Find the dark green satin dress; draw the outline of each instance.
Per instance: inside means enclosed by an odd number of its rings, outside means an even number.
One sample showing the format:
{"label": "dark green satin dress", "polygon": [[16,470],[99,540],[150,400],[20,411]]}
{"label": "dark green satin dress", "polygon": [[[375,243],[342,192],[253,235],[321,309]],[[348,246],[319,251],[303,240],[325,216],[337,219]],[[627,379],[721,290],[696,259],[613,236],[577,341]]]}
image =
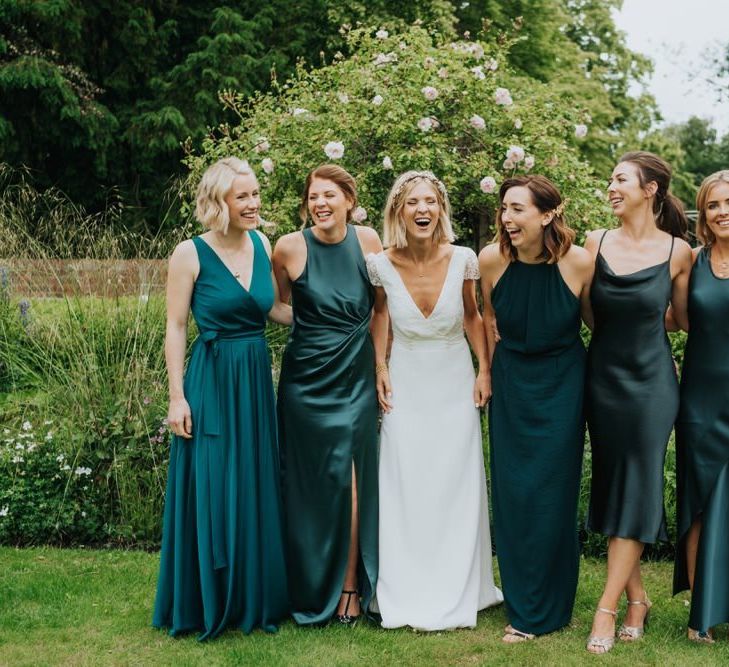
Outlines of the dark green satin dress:
{"label": "dark green satin dress", "polygon": [[528,264],[512,261],[491,294],[500,336],[492,361],[492,398],[489,405],[489,431],[491,450],[491,485],[495,544],[508,619],[516,630],[539,635],[554,631],[570,623],[576,590],[579,565],[577,509],[584,438],[583,397],[585,362],[585,351],[580,338],[580,304],[563,279],[557,264]]}
{"label": "dark green satin dress", "polygon": [[697,256],[691,275],[689,289],[689,330],[681,381],[681,404],[676,429],[677,447],[678,540],[674,576],[674,594],[689,587],[685,549],[687,532],[696,517],[701,517],[702,525],[698,549],[689,627],[703,631],[729,620],[729,279],[720,279],[713,274],[710,263],[710,250],[704,247]]}
{"label": "dark green satin dress", "polygon": [[369,330],[373,296],[356,230],[349,224],[344,240],[336,244],[322,243],[309,228],[303,231],[308,253],[304,273],[292,283],[293,328],[283,357],[278,396],[287,561],[293,615],[298,624],[316,624],[328,621],[335,612],[342,590],[350,541],[352,465],[356,468],[359,518],[359,548],[358,579],[363,609],[367,610],[377,579],[377,528],[378,506],[377,467],[377,407],[374,370],[374,352]]}
{"label": "dark green satin dress", "polygon": [[264,335],[266,320],[274,301],[270,262],[258,232],[250,232],[254,251],[252,281],[247,292],[212,249],[200,236],[193,239],[201,268],[192,293],[191,310],[201,333],[193,345],[184,381],[184,393],[191,409],[193,438],[189,440],[174,436],[171,449],[164,516],[160,570],[152,625],[167,628],[172,636],[199,630],[201,640],[214,637],[227,628],[237,628],[247,633],[258,626],[270,632],[289,613],[283,543],[275,407],[270,360]]}
{"label": "dark green satin dress", "polygon": [[629,274],[619,275],[614,273],[598,249],[591,298],[595,324],[588,352],[586,412],[592,450],[592,481],[588,529],[606,535],[632,539],[645,543],[667,540],[663,495],[664,464],[667,445],[678,410],[679,397],[678,384],[664,321],[672,290],[670,262],[674,241],[666,261]]}

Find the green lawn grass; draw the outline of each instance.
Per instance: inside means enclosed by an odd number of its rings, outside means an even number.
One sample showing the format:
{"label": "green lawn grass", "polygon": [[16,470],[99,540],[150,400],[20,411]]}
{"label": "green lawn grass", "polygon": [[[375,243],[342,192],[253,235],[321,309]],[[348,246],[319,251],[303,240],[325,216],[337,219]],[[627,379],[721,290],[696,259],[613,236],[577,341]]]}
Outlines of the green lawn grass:
{"label": "green lawn grass", "polygon": [[0,665],[8,665],[244,665],[437,665],[570,665],[599,663],[629,665],[725,665],[729,663],[729,643],[724,627],[719,634],[720,641],[712,646],[699,646],[685,640],[685,626],[688,616],[685,595],[670,597],[671,563],[654,561],[645,565],[646,585],[655,604],[652,622],[644,641],[630,645],[620,644],[608,656],[592,657],[585,652],[584,643],[590,628],[592,611],[604,577],[604,561],[583,560],[574,618],[570,627],[530,643],[508,646],[499,641],[506,618],[502,607],[480,612],[477,629],[438,633],[415,633],[410,630],[383,630],[373,624],[361,622],[353,629],[335,626],[316,629],[303,629],[287,621],[275,636],[256,631],[250,637],[231,630],[214,641],[201,644],[193,637],[174,639],[150,627],[159,555],[146,552],[0,548]]}

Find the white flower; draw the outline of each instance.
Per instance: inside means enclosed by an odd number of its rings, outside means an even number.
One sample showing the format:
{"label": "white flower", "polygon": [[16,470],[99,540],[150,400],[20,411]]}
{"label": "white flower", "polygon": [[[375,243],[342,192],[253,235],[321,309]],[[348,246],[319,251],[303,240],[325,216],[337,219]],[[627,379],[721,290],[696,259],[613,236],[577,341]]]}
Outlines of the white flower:
{"label": "white flower", "polygon": [[67,471],[71,469],[71,466],[67,464],[66,464],[60,468],[62,469],[60,470]]}
{"label": "white flower", "polygon": [[372,101],[372,105],[379,106],[384,102],[384,98],[380,95],[378,94],[373,97]]}
{"label": "white flower", "polygon": [[516,164],[513,160],[507,158],[504,162],[502,166],[504,170],[511,170],[515,168]]}
{"label": "white flower", "polygon": [[22,428],[24,431],[28,431],[32,429],[32,425],[31,422],[27,421],[24,421],[22,424]]}
{"label": "white flower", "polygon": [[421,91],[426,99],[426,100],[430,101],[434,101],[438,96],[438,90],[434,87],[430,86],[426,86],[421,89]]}
{"label": "white flower", "polygon": [[17,455],[11,459],[11,462],[16,464],[25,462],[24,461],[24,459],[22,456],[18,455]]}
{"label": "white flower", "polygon": [[494,98],[497,105],[505,106],[509,106],[513,104],[513,101],[509,90],[505,88],[500,87],[496,89],[494,94]]}
{"label": "white flower", "polygon": [[261,166],[263,170],[266,174],[271,174],[274,170],[274,163],[272,159],[266,156],[261,162]]}
{"label": "white flower", "polygon": [[525,151],[521,146],[511,145],[506,152],[506,158],[510,160],[515,163],[521,162],[525,156]]}
{"label": "white flower", "polygon": [[391,159],[389,156],[385,156],[382,161],[382,166],[384,169],[391,170],[393,169],[393,164]]}
{"label": "white flower", "polygon": [[270,148],[270,142],[264,137],[259,137],[256,144],[254,148],[255,152],[260,153],[268,151]]}
{"label": "white flower", "polygon": [[442,79],[446,79],[449,75],[448,70],[446,67],[441,67],[438,71],[437,73],[438,77]]}
{"label": "white flower", "polygon": [[518,130],[519,130],[522,128],[523,124],[521,119],[520,118],[516,118],[514,122],[514,128]]}
{"label": "white flower", "polygon": [[364,222],[367,218],[367,213],[366,209],[359,205],[352,213],[352,218],[355,222],[360,223]]}
{"label": "white flower", "polygon": [[308,109],[298,107],[293,109],[291,113],[292,113],[293,116],[297,116],[309,113]]}
{"label": "white flower", "polygon": [[469,120],[469,124],[475,129],[479,130],[483,130],[485,127],[485,121],[480,115],[474,114]]}
{"label": "white flower", "polygon": [[387,54],[383,53],[379,53],[376,57],[375,60],[375,65],[383,65],[397,60],[396,53],[391,52]]}
{"label": "white flower", "polygon": [[435,66],[435,59],[429,56],[424,59],[424,67],[427,68],[431,68],[434,64]]}
{"label": "white flower", "polygon": [[331,159],[338,159],[342,157],[344,153],[344,145],[342,142],[330,141],[324,147],[324,151],[327,156]]}
{"label": "white flower", "polygon": [[481,80],[485,79],[485,74],[483,70],[481,65],[470,68],[470,70],[474,75],[477,79]]}
{"label": "white flower", "polygon": [[499,65],[497,60],[492,58],[493,59],[490,59],[486,65],[488,69],[492,71],[496,71],[497,70]]}
{"label": "white flower", "polygon": [[423,117],[418,120],[417,125],[420,130],[424,132],[430,131],[433,127],[433,119],[429,117]]}
{"label": "white flower", "polygon": [[56,461],[60,463],[64,461],[65,459],[65,455],[62,453],[56,457]]}
{"label": "white flower", "polygon": [[481,59],[484,55],[484,51],[480,44],[474,42],[470,45],[469,45],[468,49],[473,56],[477,59]]}
{"label": "white flower", "polygon": [[5,507],[0,508],[0,517],[3,517],[8,516],[9,512],[9,507],[7,506],[3,506]]}
{"label": "white flower", "polygon": [[587,135],[588,131],[587,125],[583,124],[576,124],[574,131],[575,137],[579,138],[583,138]]}
{"label": "white flower", "polygon": [[73,473],[77,476],[87,476],[91,474],[91,469],[87,467],[77,467]]}
{"label": "white flower", "polygon": [[23,444],[19,443],[15,445],[15,449],[18,450],[22,451],[25,450],[25,446]]}
{"label": "white flower", "polygon": [[27,449],[28,452],[33,452],[37,447],[37,445],[33,443],[28,446]]}
{"label": "white flower", "polygon": [[398,45],[399,49],[404,51],[405,50],[407,49],[407,44],[404,42],[400,42]]}
{"label": "white flower", "polygon": [[47,426],[53,423],[53,420],[44,420],[43,424],[46,426]]}
{"label": "white flower", "polygon": [[524,166],[526,170],[529,170],[533,168],[535,164],[535,157],[530,155],[525,157],[524,162]]}
{"label": "white flower", "polygon": [[343,104],[348,104],[350,100],[349,101],[349,97],[347,93],[346,93],[341,92],[337,94],[338,100]]}
{"label": "white flower", "polygon": [[389,32],[386,30],[381,28],[377,31],[375,35],[377,39],[381,39],[382,40],[387,39],[388,35],[389,37]]}
{"label": "white flower", "polygon": [[597,188],[594,190],[594,194],[596,198],[600,199],[604,199],[604,194],[602,190]]}
{"label": "white flower", "polygon": [[480,181],[479,186],[482,192],[486,194],[490,194],[494,192],[496,188],[496,182],[493,177],[487,176]]}

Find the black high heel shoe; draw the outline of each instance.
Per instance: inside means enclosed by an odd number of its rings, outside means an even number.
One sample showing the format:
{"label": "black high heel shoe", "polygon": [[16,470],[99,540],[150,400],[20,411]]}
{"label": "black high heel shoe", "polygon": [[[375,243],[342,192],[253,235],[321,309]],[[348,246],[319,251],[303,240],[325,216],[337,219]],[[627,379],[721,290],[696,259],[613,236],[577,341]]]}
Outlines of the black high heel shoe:
{"label": "black high heel shoe", "polygon": [[344,625],[354,625],[359,618],[359,614],[353,615],[348,614],[349,607],[353,596],[359,596],[358,590],[343,590],[342,594],[347,596],[344,612],[343,614],[336,614],[335,617],[338,622]]}

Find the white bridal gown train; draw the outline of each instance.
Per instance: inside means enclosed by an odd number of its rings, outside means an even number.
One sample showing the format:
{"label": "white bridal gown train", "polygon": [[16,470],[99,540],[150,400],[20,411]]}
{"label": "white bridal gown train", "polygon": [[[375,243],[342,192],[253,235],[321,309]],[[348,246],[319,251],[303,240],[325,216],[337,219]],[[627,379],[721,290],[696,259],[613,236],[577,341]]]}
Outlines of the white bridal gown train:
{"label": "white bridal gown train", "polygon": [[384,253],[366,257],[371,283],[386,290],[394,338],[389,362],[393,410],[382,419],[379,470],[379,572],[376,594],[384,628],[407,626],[428,631],[476,626],[478,610],[500,603],[504,599],[493,579],[487,497],[479,412],[474,406],[473,391],[475,376],[469,347],[463,333],[463,281],[479,279],[477,257],[470,248],[454,246],[447,274],[435,308],[429,317],[423,317],[398,273]]}

